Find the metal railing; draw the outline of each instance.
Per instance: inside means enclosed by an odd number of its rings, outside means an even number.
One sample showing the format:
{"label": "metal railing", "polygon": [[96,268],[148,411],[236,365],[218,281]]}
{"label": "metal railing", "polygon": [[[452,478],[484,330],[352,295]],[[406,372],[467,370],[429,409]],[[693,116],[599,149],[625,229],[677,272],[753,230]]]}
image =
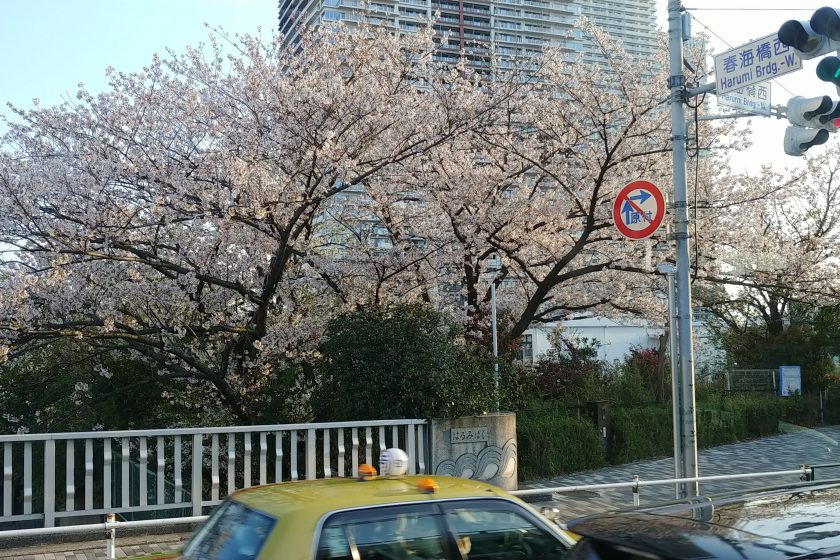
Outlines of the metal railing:
{"label": "metal railing", "polygon": [[409,455],[409,473],[426,473],[427,452],[426,420],[402,420],[226,427],[14,435],[0,436],[0,462],[3,466],[0,525],[18,522],[54,527],[58,518],[83,518],[101,520],[103,515],[115,513],[125,518],[202,516],[206,508],[218,504],[229,492],[254,485],[291,480],[357,475],[359,463],[375,463],[380,452],[388,447],[401,447]]}
{"label": "metal railing", "polygon": [[[742,473],[726,475],[715,475],[699,477],[643,480],[636,474],[631,481],[625,482],[579,485],[527,489],[510,491],[512,495],[523,496],[548,495],[556,493],[565,493],[578,491],[611,490],[626,488],[631,489],[634,507],[641,505],[641,488],[646,487],[672,485],[695,482],[700,483],[716,481],[726,481],[755,478],[764,478],[778,476],[797,476],[800,481],[814,481],[814,469],[808,465],[802,465],[797,469],[748,473]],[[825,467],[834,465],[822,465]]]}

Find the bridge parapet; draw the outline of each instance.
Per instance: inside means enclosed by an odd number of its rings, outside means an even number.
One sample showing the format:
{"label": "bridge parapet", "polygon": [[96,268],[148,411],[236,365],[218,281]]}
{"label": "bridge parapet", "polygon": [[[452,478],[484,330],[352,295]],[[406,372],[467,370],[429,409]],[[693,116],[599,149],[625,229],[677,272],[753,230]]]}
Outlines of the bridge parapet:
{"label": "bridge parapet", "polygon": [[0,529],[43,527],[101,521],[104,514],[113,513],[128,520],[202,515],[233,491],[254,485],[291,480],[357,475],[360,462],[376,464],[380,451],[390,447],[401,447],[409,455],[409,473],[427,472],[428,445],[425,419],[392,420],[274,425],[11,435],[0,437],[0,456],[4,468],[0,491]]}

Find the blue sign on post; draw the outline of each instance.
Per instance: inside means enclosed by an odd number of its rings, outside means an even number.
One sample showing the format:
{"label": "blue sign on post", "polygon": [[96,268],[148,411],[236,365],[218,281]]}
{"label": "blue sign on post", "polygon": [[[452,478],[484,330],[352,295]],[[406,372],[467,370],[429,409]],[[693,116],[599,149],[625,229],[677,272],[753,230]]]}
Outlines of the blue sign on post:
{"label": "blue sign on post", "polygon": [[790,396],[800,394],[802,393],[801,370],[801,366],[779,366],[779,392],[780,396]]}
{"label": "blue sign on post", "polygon": [[716,86],[716,94],[719,95],[772,79],[782,75],[802,68],[802,61],[792,48],[780,42],[777,34],[772,34],[741,46],[737,47],[714,57]]}
{"label": "blue sign on post", "polygon": [[717,101],[719,105],[733,108],[749,112],[755,114],[769,116],[771,115],[770,82],[765,82],[752,85],[730,92],[717,95]]}

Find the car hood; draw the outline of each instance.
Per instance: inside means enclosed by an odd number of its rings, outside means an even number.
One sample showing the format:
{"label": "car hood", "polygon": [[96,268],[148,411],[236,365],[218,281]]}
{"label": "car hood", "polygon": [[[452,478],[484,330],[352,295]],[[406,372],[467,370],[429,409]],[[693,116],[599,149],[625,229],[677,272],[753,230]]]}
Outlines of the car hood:
{"label": "car hood", "polygon": [[568,523],[569,529],[585,536],[648,551],[666,557],[691,559],[715,557],[750,558],[789,558],[816,552],[836,554],[840,549],[840,485],[825,485],[817,487],[772,490],[743,496],[675,503],[647,509],[582,518]]}

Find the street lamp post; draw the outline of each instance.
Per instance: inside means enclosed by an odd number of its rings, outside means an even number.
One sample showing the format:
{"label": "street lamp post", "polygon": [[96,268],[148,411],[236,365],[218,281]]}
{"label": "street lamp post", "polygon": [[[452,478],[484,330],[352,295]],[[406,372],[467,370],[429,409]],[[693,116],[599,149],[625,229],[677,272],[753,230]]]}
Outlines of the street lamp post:
{"label": "street lamp post", "polygon": [[[674,465],[675,478],[682,478],[682,425],[680,421],[681,399],[679,378],[678,355],[679,351],[677,325],[678,321],[678,313],[676,303],[676,269],[672,264],[663,263],[657,266],[657,271],[664,276],[667,283],[668,301],[668,320],[670,355],[670,364],[672,392],[673,435]],[[688,489],[684,483],[676,483],[675,492],[677,498],[686,497]]]}
{"label": "street lamp post", "polygon": [[498,351],[497,332],[497,314],[495,278],[491,283],[491,311],[492,333],[492,347],[493,359],[494,381],[494,392],[495,412],[499,413],[500,407],[499,403],[500,399],[499,389],[500,391],[499,376]]}

